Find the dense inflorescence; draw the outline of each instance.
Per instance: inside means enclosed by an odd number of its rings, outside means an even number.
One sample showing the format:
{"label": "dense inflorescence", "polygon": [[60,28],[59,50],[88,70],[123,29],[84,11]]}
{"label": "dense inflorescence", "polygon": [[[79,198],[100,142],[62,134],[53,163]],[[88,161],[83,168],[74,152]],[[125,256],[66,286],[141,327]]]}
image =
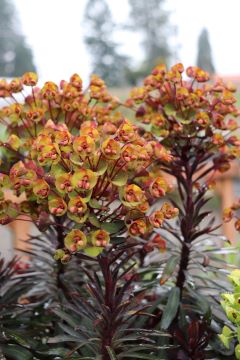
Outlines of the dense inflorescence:
{"label": "dense inflorescence", "polygon": [[185,72],[182,64],[176,64],[168,72],[164,65],[157,66],[145,80],[143,86],[132,90],[129,98],[125,104],[135,111],[136,121],[142,128],[143,138],[158,140],[173,156],[171,161],[164,164],[159,158],[158,165],[161,169],[175,178],[180,199],[178,204],[180,225],[179,233],[174,229],[176,236],[182,236],[185,242],[189,244],[199,236],[211,232],[209,227],[198,234],[199,226],[204,217],[199,216],[201,208],[205,205],[204,197],[209,189],[213,188],[217,176],[230,169],[232,160],[239,158],[240,152],[240,141],[235,132],[239,127],[237,120],[240,110],[235,106],[236,100],[233,94],[236,89],[232,84],[224,84],[220,79],[215,82],[210,81],[208,73],[197,67],[188,67]]}
{"label": "dense inflorescence", "polygon": [[[89,87],[83,92],[81,78],[74,73],[69,82],[62,81],[59,86],[52,82],[46,82],[42,88],[37,87],[37,75],[32,73],[26,73],[23,77],[9,82],[0,81],[0,96],[11,103],[0,110],[0,121],[7,127],[8,139],[0,144],[14,163],[8,172],[0,174],[1,184],[0,223],[5,224],[24,214],[28,214],[41,231],[50,226],[61,227],[65,236],[64,245],[57,250],[55,257],[67,262],[73,253],[83,251],[91,255],[97,255],[110,243],[111,235],[115,233],[128,233],[128,237],[138,237],[150,232],[153,227],[159,228],[165,219],[169,219],[177,215],[177,210],[167,203],[154,212],[149,212],[150,206],[172,188],[162,176],[150,170],[157,161],[165,163],[172,161],[172,154],[155,140],[142,137],[138,127],[125,118],[118,110],[119,100],[110,96],[103,81],[96,76],[92,76]],[[18,204],[4,199],[4,189],[12,189],[17,196],[23,195],[25,200]],[[30,94],[24,97],[24,102],[17,101],[19,94],[23,96],[27,86],[31,89]]]}
{"label": "dense inflorescence", "polygon": [[[191,304],[196,302],[197,297],[203,296],[214,319],[218,320],[217,307],[211,305],[219,302],[218,297],[222,287],[210,281],[217,275],[219,281],[222,268],[226,266],[221,259],[217,256],[221,240],[217,233],[221,227],[220,222],[216,220],[212,209],[207,209],[205,205],[213,195],[211,191],[214,187],[217,178],[230,169],[232,160],[239,159],[240,151],[240,142],[237,132],[239,128],[237,118],[239,114],[234,95],[235,89],[233,85],[224,83],[220,80],[213,81],[206,72],[196,67],[190,67],[185,70],[182,64],[177,64],[168,71],[164,65],[158,65],[144,81],[143,86],[132,90],[130,97],[124,104],[134,110],[136,121],[142,129],[142,136],[147,139],[153,138],[171,152],[172,160],[165,164],[159,159],[158,166],[175,180],[177,193],[172,203],[180,210],[175,226],[163,225],[160,230],[166,240],[168,257],[160,281],[161,286],[171,279],[175,285],[173,289],[176,299],[169,315],[173,326],[179,326],[180,316],[180,311],[185,311],[193,321],[196,316],[195,310],[191,308]],[[234,211],[240,207],[237,202],[232,208],[225,211],[225,220],[230,220]],[[210,324],[210,316],[205,312],[203,307],[199,306],[198,312],[203,317],[207,317]],[[234,227],[240,228],[238,218]],[[223,274],[221,281],[227,286]],[[160,233],[154,229],[154,233]]]}
{"label": "dense inflorescence", "polygon": [[188,67],[185,74],[182,64],[177,64],[168,71],[164,65],[157,66],[152,72],[153,73],[144,80],[144,86],[131,91],[130,98],[126,101],[126,105],[134,109],[136,113],[136,119],[144,125],[147,138],[153,134],[169,147],[174,155],[179,157],[181,149],[185,146],[190,143],[195,156],[199,155],[199,151],[205,151],[205,155],[211,157],[214,153],[218,155],[214,162],[215,170],[224,171],[229,170],[229,161],[239,155],[239,139],[231,133],[239,128],[236,118],[239,114],[239,112],[235,105],[236,99],[233,94],[236,90],[232,84],[226,84],[219,80],[215,83],[209,82],[209,74],[196,67]]}

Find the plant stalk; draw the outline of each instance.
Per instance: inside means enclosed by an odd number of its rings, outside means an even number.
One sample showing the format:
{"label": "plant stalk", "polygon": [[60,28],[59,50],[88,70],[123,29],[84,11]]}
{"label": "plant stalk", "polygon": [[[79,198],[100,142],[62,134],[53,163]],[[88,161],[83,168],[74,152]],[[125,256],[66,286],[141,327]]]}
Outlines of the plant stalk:
{"label": "plant stalk", "polygon": [[186,182],[182,188],[180,182],[178,182],[178,190],[180,195],[183,202],[183,207],[184,211],[181,217],[180,225],[181,233],[183,240],[180,258],[179,271],[177,277],[176,285],[180,290],[180,299],[182,299],[182,296],[184,285],[186,278],[186,272],[188,267],[189,261],[190,251],[191,235],[194,229],[193,219],[195,211],[194,197],[193,192],[193,187],[194,183],[193,180],[194,170],[190,165],[187,157],[185,156],[183,170],[184,168],[184,180],[180,180]]}

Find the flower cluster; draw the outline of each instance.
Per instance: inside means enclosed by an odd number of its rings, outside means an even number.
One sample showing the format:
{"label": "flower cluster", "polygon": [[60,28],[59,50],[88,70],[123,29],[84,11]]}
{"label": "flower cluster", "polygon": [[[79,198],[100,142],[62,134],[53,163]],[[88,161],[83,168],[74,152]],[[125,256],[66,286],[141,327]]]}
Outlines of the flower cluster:
{"label": "flower cluster", "polygon": [[239,138],[231,133],[239,127],[236,118],[240,114],[235,106],[236,100],[233,94],[235,90],[234,85],[224,84],[220,79],[214,83],[209,81],[209,74],[197,67],[188,67],[184,73],[184,68],[182,64],[176,64],[168,72],[164,65],[160,65],[153,69],[152,74],[145,79],[143,87],[133,89],[130,94],[130,98],[126,102],[127,106],[134,109],[136,113],[136,118],[144,129],[146,138],[154,135],[168,148],[170,148],[174,157],[181,157],[181,150],[186,151],[190,145],[193,150],[197,151],[199,158],[204,151],[209,158],[214,155],[213,166],[216,171],[224,172],[230,168],[230,161],[239,156],[240,152],[239,148],[240,142]]}
{"label": "flower cluster", "polygon": [[[172,161],[172,154],[155,139],[141,136],[141,131],[118,111],[119,101],[109,95],[104,82],[96,76],[91,77],[90,86],[83,92],[81,78],[76,74],[71,77],[69,82],[63,81],[58,86],[52,82],[46,82],[42,88],[36,87],[38,77],[32,73],[27,73],[22,78],[13,80],[9,83],[2,81],[0,85],[0,96],[12,101],[11,105],[3,107],[0,111],[0,121],[7,126],[9,137],[7,141],[0,144],[14,158],[14,162],[8,174],[1,173],[1,190],[12,189],[17,196],[23,195],[26,199],[18,205],[5,201],[1,191],[0,216],[0,223],[5,224],[22,214],[28,214],[40,229],[50,226],[64,228],[64,248],[58,249],[55,258],[67,262],[72,254],[80,250],[91,255],[98,255],[110,242],[111,235],[125,233],[130,237],[142,236],[161,226],[163,222],[177,215],[177,209],[168,204],[164,204],[161,209],[151,213],[151,205],[172,188],[162,175],[154,171],[154,165],[159,161],[166,163]],[[26,92],[26,85],[32,90],[22,103],[18,102],[16,94]]]}

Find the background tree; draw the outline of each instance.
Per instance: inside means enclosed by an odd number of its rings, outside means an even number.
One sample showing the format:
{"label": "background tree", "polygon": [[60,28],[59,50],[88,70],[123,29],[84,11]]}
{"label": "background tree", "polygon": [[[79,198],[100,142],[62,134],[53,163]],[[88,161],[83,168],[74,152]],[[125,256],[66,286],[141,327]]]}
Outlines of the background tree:
{"label": "background tree", "polygon": [[215,72],[215,68],[213,63],[211,46],[210,44],[209,37],[209,33],[208,31],[205,27],[201,32],[198,41],[198,47],[197,62],[197,66],[209,72],[209,74],[214,74]]}
{"label": "background tree", "polygon": [[34,65],[32,52],[26,43],[25,37],[21,34],[20,27],[17,17],[16,11],[11,1],[9,0],[0,0],[0,76],[5,77],[12,77],[19,76],[28,71],[35,71],[35,65]]}
{"label": "background tree", "polygon": [[85,10],[85,21],[87,26],[85,38],[85,42],[89,51],[92,56],[92,72],[97,74],[106,82],[108,86],[120,86],[126,84],[126,69],[127,57],[118,53],[117,49],[118,45],[113,39],[113,34],[116,28],[108,5],[105,0],[88,0]]}
{"label": "background tree", "polygon": [[169,23],[169,12],[164,9],[165,0],[129,0],[130,10],[130,15],[129,24],[133,31],[139,31],[142,35],[142,45],[144,52],[144,61],[138,70],[129,75],[131,82],[138,80],[138,78],[143,78],[146,74],[150,72],[153,67],[159,63],[164,63],[168,64],[171,56],[171,50],[168,44],[168,39],[173,29]]}

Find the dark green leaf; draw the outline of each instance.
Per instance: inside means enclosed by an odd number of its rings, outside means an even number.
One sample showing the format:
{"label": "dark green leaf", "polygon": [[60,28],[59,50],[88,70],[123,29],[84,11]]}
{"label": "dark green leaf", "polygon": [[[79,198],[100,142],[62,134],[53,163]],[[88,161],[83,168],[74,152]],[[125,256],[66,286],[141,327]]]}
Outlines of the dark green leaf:
{"label": "dark green leaf", "polygon": [[165,309],[163,313],[160,325],[160,328],[163,330],[167,330],[170,325],[172,321],[175,317],[177,313],[179,305],[180,299],[180,290],[178,287],[174,287],[174,289],[173,287],[169,293],[168,298],[168,300]]}
{"label": "dark green leaf", "polygon": [[69,342],[79,342],[79,337],[72,336],[68,335],[58,335],[48,339],[48,343],[52,343]]}
{"label": "dark green leaf", "polygon": [[199,308],[206,321],[210,323],[211,321],[212,312],[211,309],[210,305],[206,297],[198,293],[196,293],[188,287],[188,290],[193,298],[195,299],[197,307]]}
{"label": "dark green leaf", "polygon": [[123,229],[124,225],[125,226],[123,221],[119,220],[120,221],[110,222],[107,223],[107,222],[101,224],[101,228],[109,232],[110,233],[115,233],[122,229]]}
{"label": "dark green leaf", "polygon": [[102,207],[100,203],[95,199],[90,199],[89,203],[90,207],[91,207],[95,209],[101,209]]}
{"label": "dark green leaf", "polygon": [[97,220],[97,216],[93,213],[91,213],[88,218],[88,221],[94,226],[98,228],[102,227],[101,226],[101,225],[98,219]]}
{"label": "dark green leaf", "polygon": [[27,341],[21,336],[15,332],[10,330],[5,330],[4,333],[5,331],[5,336],[11,339],[12,339],[20,345],[27,347],[28,345]]}
{"label": "dark green leaf", "polygon": [[63,310],[57,309],[53,309],[53,312],[63,320],[65,320],[68,324],[74,328],[77,326],[78,326],[78,322],[71,316],[62,311]]}
{"label": "dark green leaf", "polygon": [[110,359],[111,360],[117,360],[117,357],[114,351],[111,347],[107,346],[106,347],[106,348],[108,352]]}
{"label": "dark green leaf", "polygon": [[175,255],[169,258],[163,271],[162,275],[160,279],[160,285],[162,285],[168,280],[175,270],[179,260],[179,256]]}
{"label": "dark green leaf", "polygon": [[1,349],[4,355],[8,357],[12,360],[32,360],[33,358],[33,356],[30,351],[17,345],[1,345]]}
{"label": "dark green leaf", "polygon": [[[127,354],[127,359],[128,358],[141,359],[148,360],[152,359],[150,360],[162,360],[158,358],[160,357],[157,357],[151,354],[145,354],[133,353],[129,353],[131,354]],[[118,356],[120,360],[121,357],[122,359],[121,354]],[[123,357],[124,360],[126,357]]]}

